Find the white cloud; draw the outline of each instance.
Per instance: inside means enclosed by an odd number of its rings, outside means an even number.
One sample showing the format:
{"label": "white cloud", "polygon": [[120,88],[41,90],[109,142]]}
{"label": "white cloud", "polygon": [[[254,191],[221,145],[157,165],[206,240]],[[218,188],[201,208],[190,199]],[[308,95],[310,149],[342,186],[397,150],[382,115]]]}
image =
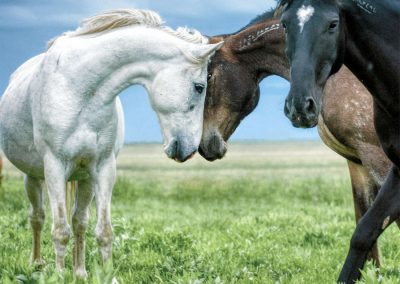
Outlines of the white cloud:
{"label": "white cloud", "polygon": [[65,26],[76,26],[78,22],[87,17],[109,9],[124,8],[132,8],[151,9],[160,13],[162,17],[175,18],[182,18],[205,19],[212,16],[212,20],[222,19],[224,16],[245,15],[248,17],[255,16],[275,5],[275,0],[254,0],[250,1],[232,0],[228,2],[225,0],[171,0],[167,1],[161,0],[105,0],[101,1],[95,0],[86,0],[78,1],[72,0],[46,1],[44,0],[39,2],[34,1],[15,4],[0,4],[0,27],[5,27],[9,28],[18,27],[29,27],[54,25]]}

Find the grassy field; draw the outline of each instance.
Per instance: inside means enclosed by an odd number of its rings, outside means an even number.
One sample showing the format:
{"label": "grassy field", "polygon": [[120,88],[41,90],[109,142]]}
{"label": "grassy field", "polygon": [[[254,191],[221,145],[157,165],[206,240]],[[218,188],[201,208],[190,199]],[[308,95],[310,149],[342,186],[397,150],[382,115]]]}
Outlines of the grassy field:
{"label": "grassy field", "polygon": [[[334,283],[346,255],[351,234],[355,226],[350,184],[345,161],[318,142],[306,142],[300,143],[285,142],[281,143],[235,143],[230,146],[227,157],[221,161],[210,163],[198,156],[183,165],[166,159],[161,145],[134,145],[125,147],[118,161],[118,181],[114,191],[112,210],[114,231],[114,267],[100,268],[98,250],[93,236],[95,209],[91,208],[91,221],[87,236],[87,264],[89,275],[88,283],[110,283],[113,276],[121,283]],[[4,184],[0,192],[0,283],[75,283],[71,270],[72,240],[67,253],[65,272],[61,275],[54,272],[54,255],[50,232],[51,221],[48,210],[43,236],[43,254],[47,264],[40,270],[28,266],[31,249],[31,233],[28,218],[28,201],[24,194],[22,175],[6,163]],[[362,283],[400,283],[400,245],[398,228],[392,225],[380,239],[383,268],[376,272],[369,263]]]}

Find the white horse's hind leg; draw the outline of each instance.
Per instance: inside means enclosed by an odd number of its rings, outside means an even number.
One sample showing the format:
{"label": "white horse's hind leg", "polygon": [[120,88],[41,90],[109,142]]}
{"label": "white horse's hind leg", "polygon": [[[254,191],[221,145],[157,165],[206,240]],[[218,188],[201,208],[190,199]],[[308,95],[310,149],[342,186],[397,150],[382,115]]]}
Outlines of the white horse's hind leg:
{"label": "white horse's hind leg", "polygon": [[87,274],[85,266],[85,235],[88,224],[89,218],[89,206],[93,198],[94,192],[91,180],[80,180],[78,186],[76,193],[72,219],[72,226],[75,239],[74,249],[73,254],[75,275],[80,278],[86,278]]}
{"label": "white horse's hind leg", "polygon": [[97,218],[97,222],[95,230],[95,234],[98,244],[99,245],[103,263],[111,261],[112,251],[112,237],[113,237],[111,221],[111,204],[112,190],[115,182],[116,172],[116,164],[114,154],[113,154],[98,167],[95,197],[96,198]]}
{"label": "white horse's hind leg", "polygon": [[41,245],[41,233],[45,217],[45,214],[43,206],[43,181],[30,177],[26,175],[24,180],[26,193],[31,204],[31,207],[29,217],[33,233],[33,247],[31,263],[34,265],[42,265],[43,261],[41,257],[40,249]]}
{"label": "white horse's hind leg", "polygon": [[45,179],[47,186],[50,206],[51,206],[53,220],[52,229],[52,235],[56,256],[56,266],[57,270],[62,270],[64,267],[64,262],[65,248],[69,240],[71,230],[67,220],[67,216],[65,200],[66,192],[66,184],[65,169],[61,162],[50,153],[45,156],[44,162],[45,174]]}

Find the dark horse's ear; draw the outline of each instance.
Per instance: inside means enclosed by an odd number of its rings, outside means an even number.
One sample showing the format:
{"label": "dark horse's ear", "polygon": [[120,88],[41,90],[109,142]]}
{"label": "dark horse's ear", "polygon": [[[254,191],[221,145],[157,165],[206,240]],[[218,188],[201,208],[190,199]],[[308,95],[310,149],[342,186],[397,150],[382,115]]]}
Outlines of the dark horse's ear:
{"label": "dark horse's ear", "polygon": [[332,75],[339,71],[339,70],[343,64],[344,60],[346,46],[346,33],[344,29],[343,18],[344,17],[340,16],[340,36],[339,34],[337,53],[336,59],[332,67],[329,75]]}
{"label": "dark horse's ear", "polygon": [[277,9],[278,11],[281,7],[281,12],[282,12],[292,4],[293,0],[278,0],[277,7]]}
{"label": "dark horse's ear", "polygon": [[283,15],[282,14],[286,8],[287,6],[287,4],[283,5],[278,5],[275,10],[273,17],[275,18],[279,18]]}

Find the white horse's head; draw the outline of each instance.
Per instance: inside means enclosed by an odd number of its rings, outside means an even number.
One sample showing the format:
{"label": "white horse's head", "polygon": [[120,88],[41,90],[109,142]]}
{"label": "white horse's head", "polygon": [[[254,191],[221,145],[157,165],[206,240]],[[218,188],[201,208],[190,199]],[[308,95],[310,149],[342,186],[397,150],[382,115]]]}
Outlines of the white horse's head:
{"label": "white horse's head", "polygon": [[[97,81],[102,81],[107,93],[112,90],[111,95],[115,95],[128,86],[135,83],[144,85],[148,92],[152,106],[158,115],[163,134],[166,154],[171,158],[180,161],[184,161],[197,151],[202,133],[203,113],[207,81],[207,70],[208,60],[223,43],[208,44],[208,39],[202,36],[198,31],[179,28],[175,30],[162,25],[162,20],[158,14],[149,10],[123,9],[107,12],[87,19],[77,30],[66,33],[50,42],[49,48],[57,51],[57,46],[76,46],[80,44],[92,50],[90,58],[95,58],[93,54],[97,51],[96,57],[102,59],[96,67],[91,66],[90,70],[97,70],[89,73],[91,80],[84,80],[83,84],[95,82],[95,86],[87,89],[98,87]],[[67,40],[75,40],[74,44],[62,44]]]}
{"label": "white horse's head", "polygon": [[181,54],[180,58],[176,58],[167,63],[156,75],[149,90],[152,106],[157,113],[160,123],[163,135],[165,148],[164,150],[168,157],[177,161],[182,162],[190,158],[197,151],[201,139],[203,124],[203,115],[204,105],[207,83],[207,65],[209,58],[213,55],[215,51],[221,47],[223,43],[213,44],[201,44],[185,43],[185,49],[181,48]]}

